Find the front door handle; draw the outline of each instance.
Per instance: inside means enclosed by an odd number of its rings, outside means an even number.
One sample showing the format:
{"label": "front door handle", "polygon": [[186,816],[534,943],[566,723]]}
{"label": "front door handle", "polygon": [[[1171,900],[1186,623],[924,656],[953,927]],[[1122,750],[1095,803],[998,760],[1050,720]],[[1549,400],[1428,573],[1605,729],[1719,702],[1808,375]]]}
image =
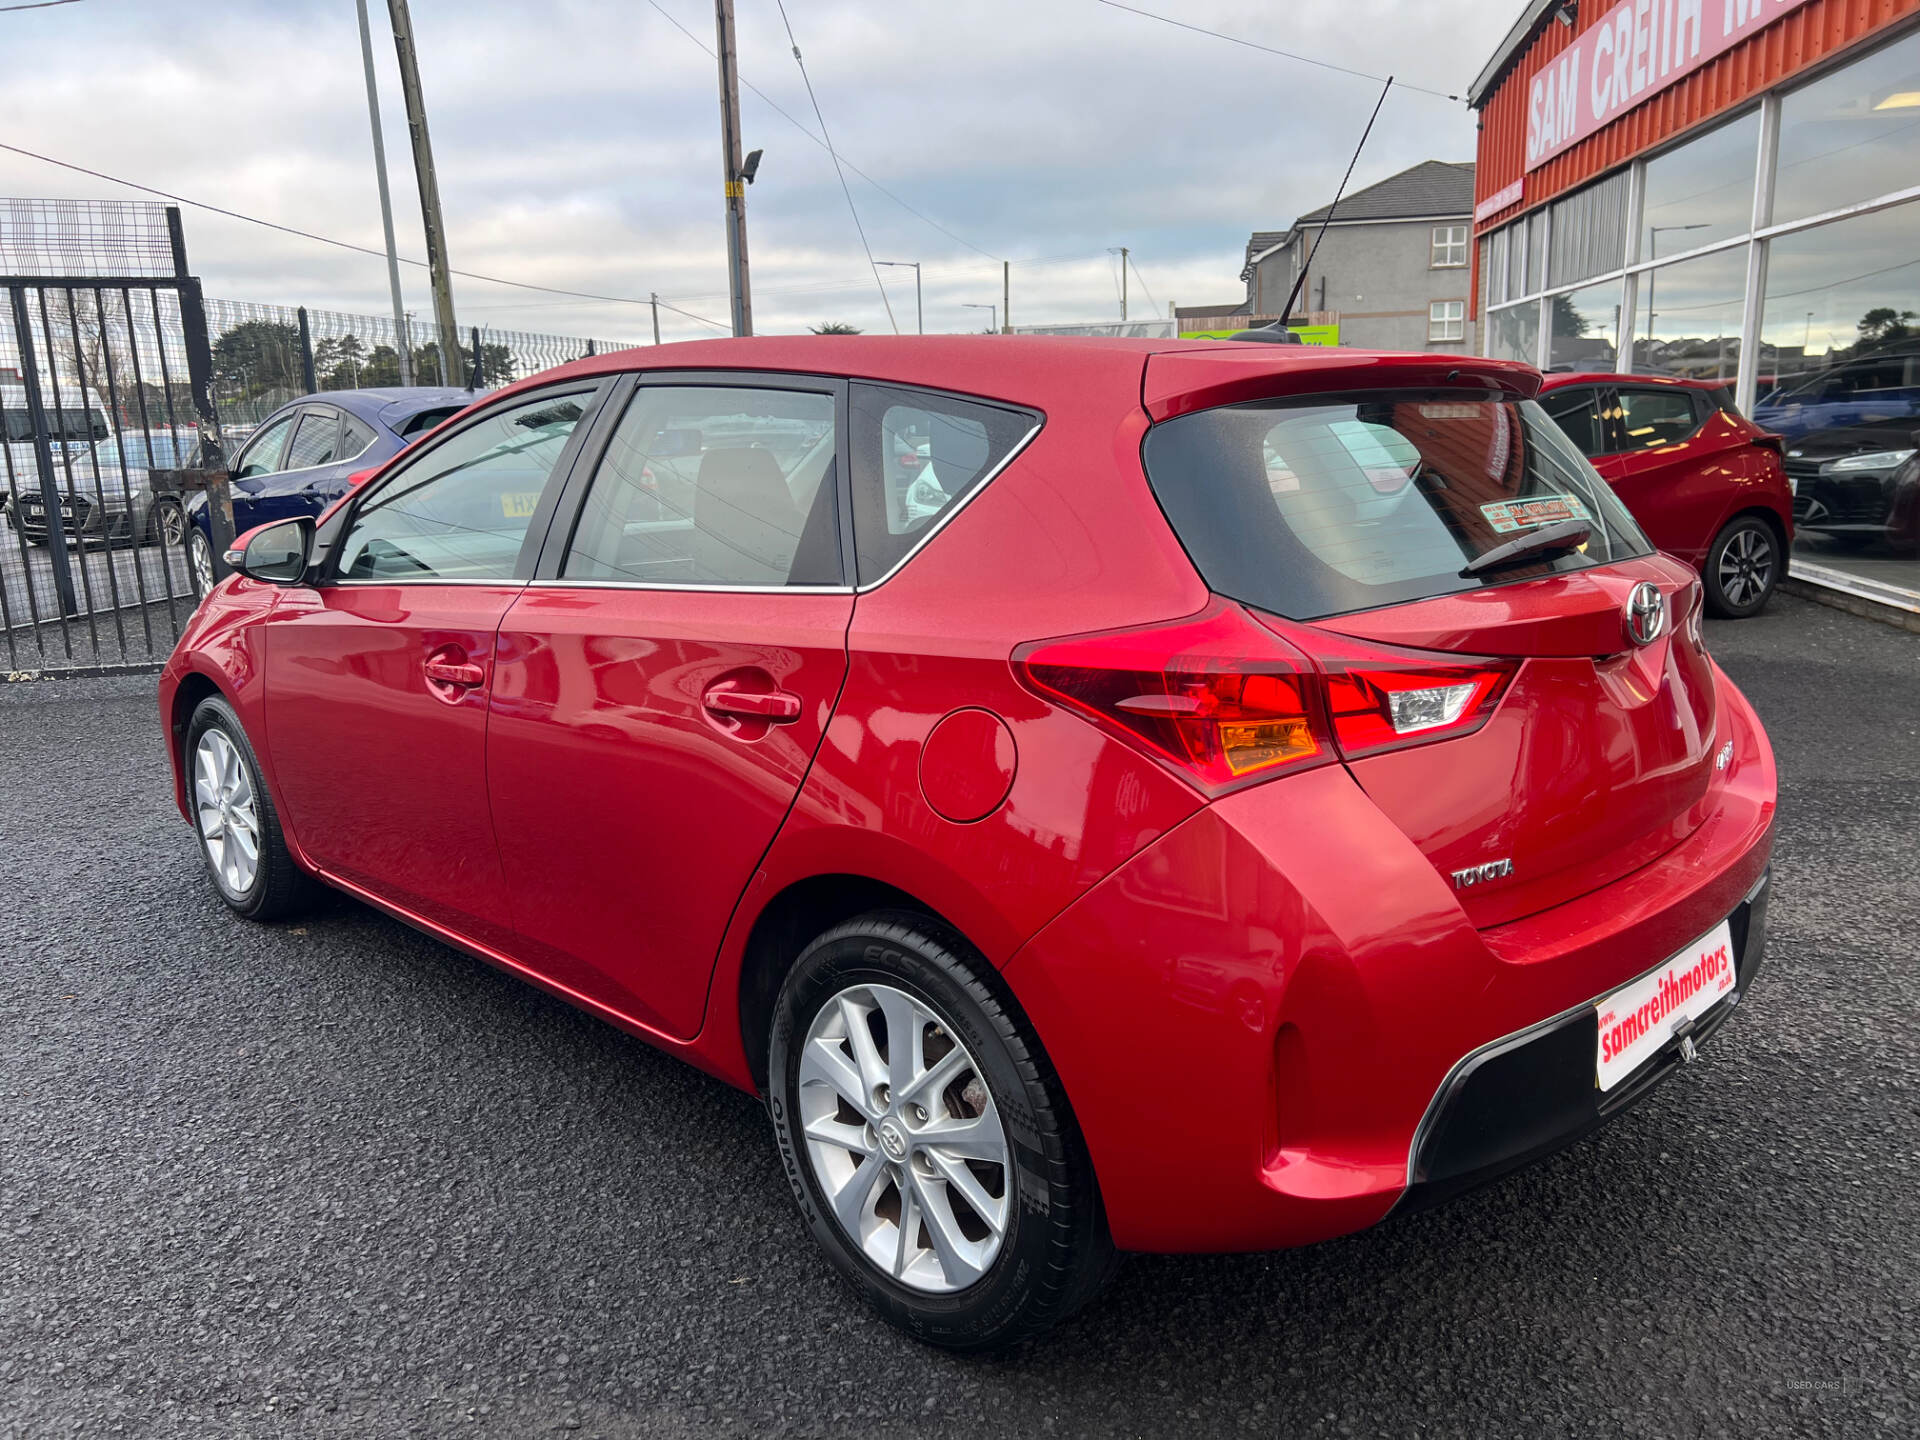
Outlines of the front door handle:
{"label": "front door handle", "polygon": [[722,681],[708,688],[703,695],[703,705],[709,712],[719,716],[761,720],[778,724],[792,723],[801,717],[802,703],[799,696],[782,690],[735,689],[737,681]]}
{"label": "front door handle", "polygon": [[477,687],[485,683],[486,673],[484,667],[476,663],[446,659],[430,659],[425,662],[424,671],[428,680],[437,684],[464,689]]}

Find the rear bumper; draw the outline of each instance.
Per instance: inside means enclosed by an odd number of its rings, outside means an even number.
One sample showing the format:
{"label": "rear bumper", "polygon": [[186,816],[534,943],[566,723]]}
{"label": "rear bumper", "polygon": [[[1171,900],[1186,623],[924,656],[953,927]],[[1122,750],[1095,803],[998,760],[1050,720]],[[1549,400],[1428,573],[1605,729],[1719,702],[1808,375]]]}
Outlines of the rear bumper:
{"label": "rear bumper", "polygon": [[[1024,946],[1003,970],[1059,1073],[1093,1160],[1117,1245],[1151,1252],[1256,1250],[1308,1243],[1371,1226],[1399,1205],[1428,1204],[1568,1143],[1636,1101],[1677,1063],[1661,1054],[1603,1099],[1595,1089],[1594,1000],[1634,980],[1733,916],[1740,955],[1737,993],[1744,995],[1758,957],[1776,802],[1774,758],[1756,716],[1722,675],[1720,713],[1735,750],[1703,823],[1669,851],[1609,885],[1510,923],[1476,930],[1446,880],[1345,772],[1334,765],[1230,795],[1204,808],[1091,889]],[[1695,1043],[1733,1009],[1724,1004],[1695,1027]]]}
{"label": "rear bumper", "polygon": [[1416,1133],[1409,1164],[1408,1186],[1397,1209],[1404,1211],[1430,1207],[1560,1150],[1630,1109],[1681,1066],[1729,1017],[1745,997],[1763,962],[1770,877],[1765,875],[1729,918],[1736,966],[1735,988],[1709,1011],[1682,1037],[1677,1035],[1610,1093],[1596,1089],[1594,1074],[1598,1038],[1597,1009],[1593,1002],[1494,1042],[1465,1057],[1442,1084]]}

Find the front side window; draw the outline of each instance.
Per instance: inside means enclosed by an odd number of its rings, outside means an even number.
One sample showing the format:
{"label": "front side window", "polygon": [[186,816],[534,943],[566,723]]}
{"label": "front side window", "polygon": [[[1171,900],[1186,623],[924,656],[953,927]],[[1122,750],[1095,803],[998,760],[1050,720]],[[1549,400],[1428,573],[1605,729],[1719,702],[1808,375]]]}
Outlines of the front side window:
{"label": "front side window", "polygon": [[291,415],[275,421],[253,437],[241,456],[233,478],[239,480],[274,474],[284,467],[280,463],[287,438],[296,417]]}
{"label": "front side window", "polygon": [[956,397],[858,383],[852,387],[851,473],[854,501],[854,526],[860,584],[872,584],[896,568],[915,546],[1016,450],[1041,422],[1036,412]]}
{"label": "front side window", "polygon": [[1469,226],[1464,225],[1446,225],[1433,227],[1431,268],[1463,268],[1467,262]]}
{"label": "front side window", "polygon": [[336,412],[314,409],[304,414],[292,439],[283,468],[290,471],[316,467],[332,463],[339,451],[339,421]]}
{"label": "front side window", "polygon": [[[1166,515],[1212,590],[1289,618],[1307,620],[1595,566],[1647,553],[1650,548],[1627,512],[1557,427],[1534,405],[1445,392],[1388,392],[1335,399],[1222,407],[1172,419],[1151,428],[1142,450],[1149,481]],[[1580,549],[1471,572],[1470,563],[1534,528],[1564,520],[1587,520],[1592,533]]]}
{"label": "front side window", "polygon": [[1464,337],[1464,301],[1432,301],[1429,310],[1429,341],[1461,341]]}
{"label": "front side window", "polygon": [[621,419],[591,482],[562,567],[561,578],[661,586],[763,587],[843,584],[838,532],[835,401],[831,394],[745,387],[657,385],[639,388]]}
{"label": "front side window", "polygon": [[393,472],[356,512],[340,544],[337,572],[342,579],[401,583],[446,579],[508,580],[513,577],[522,541],[550,476],[591,401],[589,392],[540,396],[497,408]]}
{"label": "front side window", "polygon": [[1622,388],[1619,397],[1625,449],[1629,451],[1658,448],[1683,442],[1698,429],[1699,418],[1692,391],[1676,388],[1644,389]]}

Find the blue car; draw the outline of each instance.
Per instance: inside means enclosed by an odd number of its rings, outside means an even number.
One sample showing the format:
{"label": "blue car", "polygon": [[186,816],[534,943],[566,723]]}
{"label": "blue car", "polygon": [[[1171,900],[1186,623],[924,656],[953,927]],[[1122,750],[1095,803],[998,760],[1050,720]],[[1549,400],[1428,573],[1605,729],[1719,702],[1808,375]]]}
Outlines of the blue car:
{"label": "blue car", "polygon": [[[267,522],[303,515],[316,516],[348,488],[351,475],[374,468],[480,397],[474,390],[446,388],[381,388],[324,392],[293,400],[272,414],[247,438],[230,463],[230,487],[236,535]],[[203,597],[215,582],[214,548],[206,495],[197,492],[186,497],[187,539],[191,574],[196,595]]]}

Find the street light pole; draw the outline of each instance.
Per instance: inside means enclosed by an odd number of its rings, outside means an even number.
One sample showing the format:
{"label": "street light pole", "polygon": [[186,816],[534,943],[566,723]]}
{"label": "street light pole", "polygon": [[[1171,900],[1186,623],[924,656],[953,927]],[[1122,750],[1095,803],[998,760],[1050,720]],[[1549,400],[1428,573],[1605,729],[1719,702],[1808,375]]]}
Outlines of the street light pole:
{"label": "street light pole", "polygon": [[445,232],[417,63],[417,53],[407,0],[388,0],[423,214],[423,226],[439,336],[441,383],[457,371],[458,330],[453,307]]}
{"label": "street light pole", "polygon": [[998,309],[997,305],[990,303],[963,302],[962,308],[986,308],[990,310],[990,334],[999,332]]}
{"label": "street light pole", "polygon": [[355,0],[364,67],[376,173],[395,324],[401,386],[412,386],[413,380],[410,346],[405,338],[404,311],[396,243],[367,5],[367,0]]}
{"label": "street light pole", "polygon": [[921,273],[920,262],[875,261],[875,265],[902,268],[912,268],[915,272],[916,300],[916,321],[917,333],[924,334],[924,316],[922,304]]}
{"label": "street light pole", "polygon": [[723,126],[723,162],[732,328],[736,338],[753,334],[744,205],[745,182],[740,134],[737,59],[733,0],[715,0],[719,73]]}

